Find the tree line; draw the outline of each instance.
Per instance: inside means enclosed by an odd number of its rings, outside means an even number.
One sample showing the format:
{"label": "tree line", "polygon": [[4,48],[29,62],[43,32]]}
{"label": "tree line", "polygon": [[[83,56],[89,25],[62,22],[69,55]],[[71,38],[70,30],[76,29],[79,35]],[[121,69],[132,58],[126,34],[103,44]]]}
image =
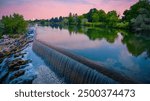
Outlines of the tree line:
{"label": "tree line", "polygon": [[147,0],[139,0],[136,4],[132,5],[129,10],[125,10],[123,14],[123,17],[119,17],[121,16],[114,10],[107,13],[103,10],[97,10],[96,8],[90,9],[90,11],[88,13],[80,15],[76,14],[74,14],[70,13],[68,17],[62,17],[62,16],[49,19],[45,20],[35,20],[34,22],[38,23],[42,25],[53,25],[57,24],[62,25],[77,25],[86,26],[103,27],[111,27],[116,28],[129,29],[133,31],[149,31],[150,29],[150,2]]}

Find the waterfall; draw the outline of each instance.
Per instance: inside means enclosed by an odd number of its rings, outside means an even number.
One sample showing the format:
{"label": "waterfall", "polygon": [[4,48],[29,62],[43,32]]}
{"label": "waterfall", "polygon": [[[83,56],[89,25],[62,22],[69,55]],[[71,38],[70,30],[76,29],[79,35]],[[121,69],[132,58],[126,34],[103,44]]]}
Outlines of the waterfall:
{"label": "waterfall", "polygon": [[52,66],[54,67],[53,69],[63,76],[65,77],[65,79],[72,83],[83,83],[81,84],[88,83],[93,83],[91,84],[98,83],[106,83],[104,84],[111,83],[118,83],[114,80],[113,80],[110,78],[85,65],[65,55],[51,48],[36,40],[35,40],[33,44],[33,51],[37,54],[48,64],[54,65]]}

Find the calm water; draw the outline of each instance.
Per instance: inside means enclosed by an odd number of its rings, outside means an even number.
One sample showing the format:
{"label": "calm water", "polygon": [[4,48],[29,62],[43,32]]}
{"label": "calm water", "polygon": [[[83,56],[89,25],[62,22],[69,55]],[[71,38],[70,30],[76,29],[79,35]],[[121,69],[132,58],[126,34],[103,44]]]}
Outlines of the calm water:
{"label": "calm water", "polygon": [[129,33],[117,30],[109,29],[91,28],[79,27],[81,28],[73,27],[60,28],[44,27],[37,27],[37,31],[36,29],[37,34],[36,38],[45,42],[52,45],[63,48],[68,49],[68,51],[72,52],[75,54],[82,56],[100,64],[102,64],[106,66],[106,68],[117,71],[134,79],[143,83],[150,83],[150,38],[144,36],[138,35],[132,34],[134,33]]}

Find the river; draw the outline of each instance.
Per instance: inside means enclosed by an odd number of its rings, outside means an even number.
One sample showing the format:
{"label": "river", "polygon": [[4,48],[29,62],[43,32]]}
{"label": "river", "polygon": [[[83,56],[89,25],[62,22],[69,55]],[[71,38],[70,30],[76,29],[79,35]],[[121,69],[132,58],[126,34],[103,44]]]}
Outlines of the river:
{"label": "river", "polygon": [[[31,59],[32,61],[29,65],[31,69],[32,67],[32,71],[30,71],[30,73],[36,75],[36,77],[33,81],[32,83],[35,84],[60,84],[65,83],[64,78],[59,76],[60,75],[58,75],[51,69],[52,67],[51,65],[47,65],[42,58],[35,53],[32,48],[33,44],[34,43],[30,43],[22,52],[22,53],[26,53],[23,58],[26,59]],[[30,30],[34,30],[33,31],[30,36],[31,36],[31,37],[35,35],[35,27],[31,27]]]}
{"label": "river", "polygon": [[[111,29],[99,28],[75,27],[63,27],[65,28],[54,27],[38,26],[36,29],[37,34],[36,35],[36,39],[40,40],[46,43],[66,50],[76,55],[78,55],[88,59],[98,64],[102,64],[103,65],[110,70],[113,70],[118,72],[127,77],[129,77],[140,83],[150,83],[150,47],[149,49],[150,43],[150,38],[146,37],[147,36],[139,35],[119,30]],[[42,59],[35,54],[32,50],[30,46],[27,50],[30,54],[28,58],[32,58],[32,60],[34,60],[32,64],[36,67],[39,67],[44,64],[44,67],[49,68],[50,72],[53,72],[50,68],[46,66]],[[48,70],[44,70],[42,71],[46,71]]]}

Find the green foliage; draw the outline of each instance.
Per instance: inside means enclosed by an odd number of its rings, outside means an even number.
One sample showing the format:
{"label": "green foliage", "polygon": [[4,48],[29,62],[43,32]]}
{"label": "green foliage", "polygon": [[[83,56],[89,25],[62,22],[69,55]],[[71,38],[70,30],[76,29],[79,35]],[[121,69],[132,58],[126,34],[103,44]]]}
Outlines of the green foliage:
{"label": "green foliage", "polygon": [[108,29],[102,28],[104,29],[98,28],[89,28],[86,33],[86,35],[90,38],[88,39],[94,40],[99,39],[103,39],[107,40],[107,42],[111,43],[115,43],[114,42],[118,35],[117,36],[117,31],[112,29]]}
{"label": "green foliage", "polygon": [[69,22],[67,18],[65,18],[62,20],[62,24],[67,25],[68,25],[68,21]]}
{"label": "green foliage", "polygon": [[[97,10],[96,8],[90,9],[90,11],[89,12],[79,16],[76,14],[74,14],[70,13],[68,17],[61,17],[61,16],[58,18],[53,18],[47,21],[47,22],[51,24],[66,25],[78,25],[94,27],[104,27],[108,28],[109,27],[116,28],[127,29],[132,28],[132,30],[139,31],[149,31],[150,29],[150,2],[147,0],[139,0],[139,2],[138,2],[132,6],[131,6],[129,10],[124,11],[124,16],[121,20],[119,17],[119,16],[116,11],[110,11],[107,13],[103,10]],[[46,23],[41,21],[41,23]],[[142,10],[143,8],[143,12]]]}
{"label": "green foliage", "polygon": [[99,17],[98,13],[94,13],[92,16],[92,22],[99,22]]}
{"label": "green foliage", "polygon": [[[49,22],[50,21],[46,20],[43,19],[39,21],[39,24],[43,26],[45,25],[46,26],[50,25],[49,24]],[[57,18],[56,18],[57,20],[59,19]]]}
{"label": "green foliage", "polygon": [[116,25],[116,29],[117,28],[123,29],[128,28],[129,23],[127,22],[120,22],[116,23],[115,27]]}
{"label": "green foliage", "polygon": [[77,25],[87,26],[91,26],[95,27],[94,26],[98,27],[102,26],[103,28],[103,26],[116,27],[116,22],[117,24],[119,20],[119,16],[118,16],[116,11],[111,11],[107,13],[109,14],[106,14],[104,10],[98,10],[95,8],[91,9],[89,9],[91,10],[87,13],[79,16],[76,14],[69,13],[69,16],[68,17],[64,17],[60,16],[59,18],[55,17],[56,18],[52,18],[49,20],[36,20],[32,22],[35,23],[42,25],[52,25],[52,26],[57,24],[58,25],[74,25],[78,26]]}
{"label": "green foliage", "polygon": [[109,26],[115,27],[119,20],[119,16],[118,16],[116,11],[111,11],[107,13],[107,21],[105,22],[107,22]]}
{"label": "green foliage", "polygon": [[149,46],[150,44],[150,40],[145,34],[143,35],[142,33],[142,35],[131,33],[127,34],[129,35],[124,35],[123,39],[122,40],[123,43],[126,44],[127,47],[129,52],[133,54],[134,56],[138,56],[142,54],[143,52],[147,51],[147,54],[150,54],[150,50],[149,52],[150,48]]}
{"label": "green foliage", "polygon": [[27,28],[27,23],[24,19],[22,15],[17,14],[13,13],[15,14],[8,16],[3,16],[1,21],[4,26],[4,30],[3,28],[4,32],[2,33],[7,34],[24,34],[22,33],[26,32]]}
{"label": "green foliage", "polygon": [[75,14],[70,13],[68,19],[69,26],[70,25],[78,25],[78,21],[79,23],[78,19],[79,21],[78,17],[78,16],[79,15]]}
{"label": "green foliage", "polygon": [[84,16],[82,15],[80,16],[78,16],[78,25],[81,25],[82,23],[82,19],[84,19]]}
{"label": "green foliage", "polygon": [[124,11],[124,15],[123,20],[126,21],[130,22],[131,20],[131,19],[135,18],[139,15],[139,11],[141,8],[148,9],[146,10],[150,11],[150,4],[148,0],[141,0],[135,4],[129,8],[131,9],[129,10]]}
{"label": "green foliage", "polygon": [[141,8],[139,11],[139,15],[135,18],[131,19],[131,25],[133,30],[136,31],[150,31],[150,11],[149,11],[146,9]]}
{"label": "green foliage", "polygon": [[69,24],[72,24],[73,22],[73,16],[71,12],[69,15],[68,22],[69,20]]}
{"label": "green foliage", "polygon": [[[98,13],[98,10],[95,8],[91,9],[90,10],[87,14],[83,15],[86,16],[84,17],[88,19],[88,22],[92,22],[94,20],[93,17],[94,14]],[[97,14],[97,16],[98,16],[98,15]]]}
{"label": "green foliage", "polygon": [[80,16],[78,16],[78,25],[85,25],[88,21],[89,20],[83,17],[85,16],[82,15]]}
{"label": "green foliage", "polygon": [[139,0],[139,2],[138,2],[132,6],[131,5],[130,9],[125,11],[124,14],[123,21],[129,22],[129,26],[132,31],[139,32],[141,33],[142,31],[142,33],[146,31],[150,31],[150,2],[147,0]]}
{"label": "green foliage", "polygon": [[0,20],[0,39],[1,37],[4,32],[4,25]]}
{"label": "green foliage", "polygon": [[78,32],[78,33],[82,34],[86,34],[89,38],[91,40],[97,40],[101,39],[99,40],[104,39],[108,41],[106,42],[113,43],[114,43],[115,39],[117,38],[118,34],[117,35],[118,31],[117,30],[108,28],[108,29],[103,28],[91,27],[76,26],[69,26],[65,28],[68,29],[70,34],[73,34]]}
{"label": "green foliage", "polygon": [[105,22],[106,20],[106,16],[107,16],[104,10],[99,10],[98,12],[99,18],[100,23],[101,22]]}
{"label": "green foliage", "polygon": [[90,10],[88,13],[78,16],[76,14],[76,16],[71,13],[70,13],[68,18],[69,24],[70,25],[78,25],[93,26],[97,26],[97,27],[101,26],[105,26],[116,27],[116,23],[117,24],[119,20],[119,16],[118,16],[116,11],[111,11],[106,14],[104,10],[98,10],[95,8],[91,9]]}

